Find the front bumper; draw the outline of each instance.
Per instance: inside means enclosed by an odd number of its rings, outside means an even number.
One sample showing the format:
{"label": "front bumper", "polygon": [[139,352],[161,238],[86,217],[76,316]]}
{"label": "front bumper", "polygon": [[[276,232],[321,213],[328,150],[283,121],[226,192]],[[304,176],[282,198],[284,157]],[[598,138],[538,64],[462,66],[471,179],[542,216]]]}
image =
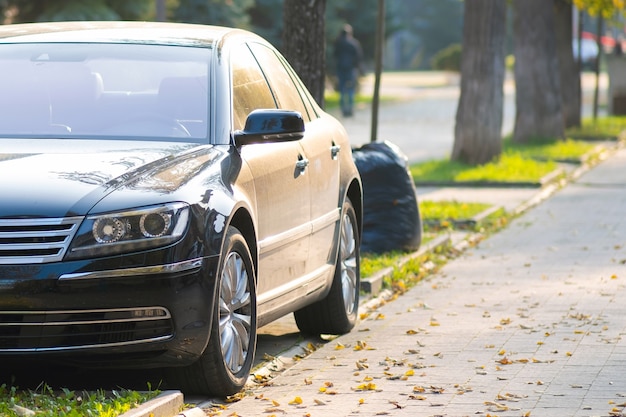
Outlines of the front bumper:
{"label": "front bumper", "polygon": [[60,271],[77,271],[76,265],[52,264],[26,265],[0,265],[0,357],[16,356],[56,357],[71,362],[104,366],[141,367],[182,366],[194,362],[203,352],[208,342],[215,296],[215,274],[219,260],[218,255],[180,262],[148,266],[136,266],[89,270],[83,267],[81,272],[66,273]]}

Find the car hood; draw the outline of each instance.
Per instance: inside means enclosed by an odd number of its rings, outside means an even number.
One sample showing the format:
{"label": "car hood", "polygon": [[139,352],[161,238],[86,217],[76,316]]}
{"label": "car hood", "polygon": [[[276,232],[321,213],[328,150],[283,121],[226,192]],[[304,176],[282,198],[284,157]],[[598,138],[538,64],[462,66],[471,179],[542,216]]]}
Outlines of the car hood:
{"label": "car hood", "polygon": [[[220,152],[212,146],[186,143],[160,142],[34,139],[0,139],[0,193],[2,200],[0,207],[0,218],[51,217],[79,216],[89,213],[94,206],[115,190],[136,191],[133,195],[140,196],[139,201],[143,203],[149,201],[151,195],[174,192],[196,172],[214,161]],[[133,197],[126,192],[128,199]]]}

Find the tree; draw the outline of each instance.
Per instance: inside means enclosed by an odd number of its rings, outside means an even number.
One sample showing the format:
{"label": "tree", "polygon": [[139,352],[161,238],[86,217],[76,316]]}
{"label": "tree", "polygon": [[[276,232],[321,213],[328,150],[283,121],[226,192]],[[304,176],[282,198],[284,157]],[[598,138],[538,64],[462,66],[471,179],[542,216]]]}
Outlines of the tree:
{"label": "tree", "polygon": [[626,5],[625,0],[573,0],[574,5],[581,10],[585,10],[592,16],[597,16],[601,15],[607,19],[612,17],[619,13],[624,13]]}
{"label": "tree", "polygon": [[65,0],[43,1],[21,0],[2,0],[0,4],[0,10],[5,17],[8,10],[12,11],[10,23],[75,20],[81,21],[98,20],[137,20],[145,18],[151,7],[154,0],[92,0],[88,2],[81,0]]}
{"label": "tree", "polygon": [[503,87],[505,67],[506,3],[502,1],[482,0],[465,1],[464,8],[463,47],[461,62],[461,94],[456,114],[455,137],[451,159],[471,164],[481,164],[489,161],[501,153],[501,137],[504,98]]}
{"label": "tree", "polygon": [[556,38],[554,30],[555,18],[553,1],[539,0],[513,0],[514,16],[515,59],[516,113],[513,141],[525,144],[533,138],[564,138],[564,123],[561,102],[561,85],[559,77],[559,65],[556,49]]}
{"label": "tree", "polygon": [[256,0],[254,5],[247,11],[250,17],[250,21],[253,31],[266,39],[281,50],[282,48],[283,14],[283,0]]}
{"label": "tree", "polygon": [[322,106],[324,105],[325,77],[325,23],[324,18],[325,14],[326,0],[285,0],[283,8],[283,21],[282,52],[293,67],[318,103]]}
{"label": "tree", "polygon": [[431,61],[435,54],[452,44],[460,44],[462,36],[464,3],[458,0],[395,0],[390,2],[388,13],[390,22],[385,22],[391,32],[400,32],[404,34],[394,44],[396,63],[402,69],[431,69]]}
{"label": "tree", "polygon": [[221,0],[180,0],[173,17],[175,21],[189,23],[193,23],[219,25],[247,29],[249,28],[249,17],[247,13],[248,9],[254,5],[254,0],[231,0],[227,1]]}
{"label": "tree", "polygon": [[581,90],[580,69],[575,59],[572,46],[573,36],[573,7],[572,3],[567,0],[554,0],[556,46],[559,69],[559,75],[561,86],[561,103],[565,128],[574,127],[579,127],[581,124]]}
{"label": "tree", "polygon": [[599,55],[596,60],[595,71],[595,83],[593,107],[593,115],[594,121],[597,117],[598,111],[599,82],[600,62],[602,55],[601,37],[603,34],[604,19],[612,19],[620,15],[622,19],[626,13],[626,2],[623,0],[573,0],[575,6],[582,10],[586,11],[591,16],[597,16],[598,19],[597,40]]}

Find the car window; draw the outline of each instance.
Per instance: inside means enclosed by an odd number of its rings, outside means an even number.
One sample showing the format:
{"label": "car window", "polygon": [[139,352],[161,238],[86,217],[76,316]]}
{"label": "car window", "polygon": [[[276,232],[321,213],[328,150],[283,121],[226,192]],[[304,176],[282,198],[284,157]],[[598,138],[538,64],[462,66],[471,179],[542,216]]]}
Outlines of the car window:
{"label": "car window", "polygon": [[41,44],[4,44],[0,46],[0,113],[0,136],[33,135],[48,137],[87,137],[110,138],[147,137],[152,139],[171,138],[206,138],[208,117],[208,81],[210,49],[157,45],[115,44],[45,43]]}
{"label": "car window", "polygon": [[242,45],[237,49],[237,53],[232,60],[233,82],[233,122],[235,130],[240,130],[244,127],[246,118],[250,112],[256,109],[272,109],[276,108],[276,103],[265,77],[256,60],[246,45]]}
{"label": "car window", "polygon": [[287,110],[294,110],[300,112],[306,121],[310,121],[310,116],[306,107],[290,75],[279,58],[273,50],[259,43],[251,43],[250,47],[261,66],[268,79],[270,86],[275,93],[279,108]]}
{"label": "car window", "polygon": [[286,61],[283,57],[281,60],[288,71],[291,75],[294,82],[309,114],[311,119],[315,118],[319,116],[314,105],[315,99],[311,95],[293,69]]}

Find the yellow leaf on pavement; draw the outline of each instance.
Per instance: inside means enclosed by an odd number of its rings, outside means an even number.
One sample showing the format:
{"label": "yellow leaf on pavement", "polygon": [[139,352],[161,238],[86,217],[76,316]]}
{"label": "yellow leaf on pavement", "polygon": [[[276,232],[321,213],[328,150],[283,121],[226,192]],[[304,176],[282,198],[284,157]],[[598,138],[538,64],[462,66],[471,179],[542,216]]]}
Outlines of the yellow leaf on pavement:
{"label": "yellow leaf on pavement", "polygon": [[303,401],[301,397],[297,396],[290,402],[288,403],[291,405],[298,405],[302,404]]}

